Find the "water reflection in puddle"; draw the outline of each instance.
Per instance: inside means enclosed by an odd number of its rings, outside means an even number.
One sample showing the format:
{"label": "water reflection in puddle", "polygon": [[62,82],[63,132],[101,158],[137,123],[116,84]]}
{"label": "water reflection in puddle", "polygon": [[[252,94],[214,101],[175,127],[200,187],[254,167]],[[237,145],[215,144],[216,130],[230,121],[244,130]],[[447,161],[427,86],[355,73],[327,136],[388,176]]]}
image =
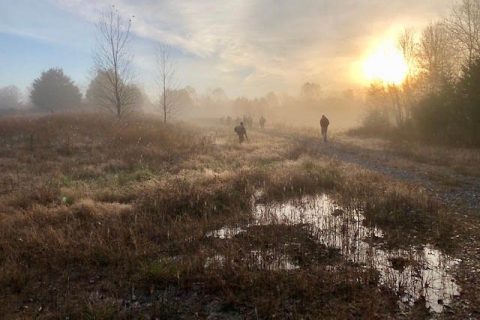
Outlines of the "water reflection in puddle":
{"label": "water reflection in puddle", "polygon": [[[411,306],[417,301],[423,297],[427,308],[434,312],[442,312],[445,305],[449,304],[454,296],[458,296],[460,290],[454,279],[449,273],[449,269],[457,263],[440,251],[428,246],[406,250],[384,250],[373,245],[372,240],[383,238],[383,230],[376,228],[368,228],[363,225],[364,216],[356,210],[347,211],[339,207],[326,195],[312,197],[305,197],[283,203],[267,205],[257,204],[254,210],[254,221],[251,225],[266,225],[277,224],[296,225],[300,224],[308,226],[310,232],[320,243],[332,248],[337,248],[345,258],[352,262],[376,269],[380,275],[380,284],[387,286],[395,291],[400,296],[402,304]],[[260,268],[268,270],[298,270],[299,266],[290,261],[288,256],[260,251],[252,251],[248,260]],[[248,226],[244,228],[237,227],[233,228],[227,227],[211,232],[206,236],[224,239],[229,239],[247,230]],[[211,263],[224,263],[224,257],[213,257]]]}
{"label": "water reflection in puddle", "polygon": [[263,251],[259,250],[251,250],[249,260],[253,262],[253,267],[257,267],[264,270],[293,270],[301,268],[291,261],[287,255],[280,254],[272,250]]}
{"label": "water reflection in puddle", "polygon": [[228,227],[223,227],[223,228],[209,232],[205,235],[208,237],[213,237],[221,239],[230,239],[239,234],[246,231],[242,228],[238,227],[232,227],[234,228]]}
{"label": "water reflection in puddle", "polygon": [[[268,250],[264,251],[260,250],[252,250],[249,254],[244,261],[247,267],[251,269],[272,270],[293,270],[301,268],[297,264],[293,263],[290,258],[286,255],[277,252],[273,250]],[[206,259],[204,267],[207,268],[224,267],[227,262],[227,257],[218,254],[213,256]]]}
{"label": "water reflection in puddle", "polygon": [[372,243],[372,239],[383,237],[383,232],[377,228],[368,228],[363,225],[364,216],[357,211],[353,210],[348,212],[339,207],[326,195],[312,197],[306,197],[279,204],[267,205],[257,204],[254,211],[256,223],[261,225],[276,224],[307,224],[318,241],[326,246],[338,249],[342,255],[352,262],[373,267],[380,272],[380,283],[391,288],[397,292],[405,304],[411,305],[424,296],[426,303],[426,307],[435,312],[442,312],[445,305],[449,304],[454,296],[459,295],[459,289],[448,270],[456,263],[440,251],[428,246],[421,249],[399,250],[389,251],[375,247]]}

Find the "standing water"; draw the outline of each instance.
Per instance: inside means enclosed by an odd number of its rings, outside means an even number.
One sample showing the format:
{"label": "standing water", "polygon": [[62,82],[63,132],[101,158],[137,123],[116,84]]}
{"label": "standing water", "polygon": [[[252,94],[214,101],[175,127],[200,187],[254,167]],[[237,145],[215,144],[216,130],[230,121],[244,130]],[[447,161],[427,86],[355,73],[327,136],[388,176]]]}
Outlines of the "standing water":
{"label": "standing water", "polygon": [[354,263],[373,267],[380,273],[380,284],[393,289],[401,298],[403,304],[412,305],[421,298],[425,299],[426,307],[430,310],[438,313],[443,311],[444,306],[449,304],[454,296],[459,295],[459,288],[448,270],[456,263],[440,251],[430,246],[426,246],[422,249],[412,248],[405,250],[387,250],[376,247],[372,244],[372,239],[383,238],[382,229],[365,227],[362,221],[366,218],[358,211],[348,212],[339,207],[326,195],[312,196],[269,205],[257,204],[254,210],[255,224],[265,225],[274,224],[285,224],[289,225],[304,224],[308,225],[311,232],[319,242],[329,247],[338,249],[343,256]]}
{"label": "standing water", "polygon": [[[357,210],[347,211],[338,206],[326,195],[306,196],[299,199],[290,200],[282,203],[265,204],[255,204],[254,209],[254,221],[252,225],[307,225],[310,232],[318,242],[328,247],[338,249],[342,256],[354,263],[373,268],[379,272],[380,278],[380,284],[394,290],[400,298],[401,306],[411,306],[423,298],[428,309],[439,314],[451,302],[454,296],[458,296],[460,290],[454,279],[450,274],[450,270],[456,262],[438,250],[428,245],[422,248],[413,248],[397,250],[387,250],[374,245],[374,240],[383,238],[383,231],[378,228],[371,228],[364,225],[365,217]],[[269,270],[277,269],[286,270],[293,270],[299,268],[284,256],[277,257],[273,260],[262,256],[261,252],[252,251],[252,255],[259,266]],[[207,236],[223,239],[229,239],[247,231],[248,226],[244,228],[237,227],[233,228],[225,227],[208,233]],[[223,261],[224,257],[217,257],[211,260]]]}

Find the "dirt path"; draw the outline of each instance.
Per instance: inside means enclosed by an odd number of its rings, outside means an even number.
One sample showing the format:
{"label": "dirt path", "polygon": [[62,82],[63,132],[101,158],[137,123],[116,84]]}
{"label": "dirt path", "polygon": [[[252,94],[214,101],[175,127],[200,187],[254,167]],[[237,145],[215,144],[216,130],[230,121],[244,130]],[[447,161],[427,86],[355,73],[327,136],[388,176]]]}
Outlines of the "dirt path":
{"label": "dirt path", "polygon": [[326,145],[318,139],[310,137],[299,137],[294,139],[308,150],[316,154],[358,166],[371,171],[385,175],[397,180],[422,187],[442,203],[458,211],[467,211],[474,214],[480,212],[480,177],[470,176],[456,172],[447,166],[443,165],[421,162],[395,154],[387,148],[371,147],[350,141],[341,136]]}

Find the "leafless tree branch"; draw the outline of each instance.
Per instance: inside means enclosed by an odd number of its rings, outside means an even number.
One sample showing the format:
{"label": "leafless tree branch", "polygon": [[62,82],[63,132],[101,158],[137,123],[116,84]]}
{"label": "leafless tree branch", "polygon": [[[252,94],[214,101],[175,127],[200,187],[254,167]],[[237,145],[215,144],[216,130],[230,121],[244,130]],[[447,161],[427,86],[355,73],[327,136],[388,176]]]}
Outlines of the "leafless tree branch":
{"label": "leafless tree branch", "polygon": [[99,90],[100,97],[99,98],[102,103],[102,107],[108,109],[112,112],[119,118],[121,118],[131,111],[137,97],[132,87],[131,83],[133,76],[130,68],[132,57],[129,50],[129,45],[131,37],[131,18],[127,21],[123,19],[119,12],[113,6],[110,10],[104,13],[97,25],[97,49],[94,55],[95,67],[97,73],[102,75],[101,91]]}

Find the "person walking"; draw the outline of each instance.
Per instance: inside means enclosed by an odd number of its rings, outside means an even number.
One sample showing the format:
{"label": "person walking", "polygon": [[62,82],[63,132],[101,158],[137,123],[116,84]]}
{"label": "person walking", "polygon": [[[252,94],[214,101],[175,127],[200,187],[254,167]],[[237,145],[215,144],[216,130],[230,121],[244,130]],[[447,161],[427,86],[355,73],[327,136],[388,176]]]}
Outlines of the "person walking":
{"label": "person walking", "polygon": [[330,123],[328,119],[325,115],[322,115],[322,117],[320,121],[321,131],[322,136],[325,143],[327,142],[327,133],[328,127]]}
{"label": "person walking", "polygon": [[264,129],[266,121],[266,120],[262,115],[261,118],[260,117],[259,122],[261,129]]}
{"label": "person walking", "polygon": [[235,127],[234,130],[237,134],[239,138],[239,142],[240,144],[244,142],[246,138],[248,141],[248,137],[247,134],[246,129],[243,122],[240,122],[240,125]]}

